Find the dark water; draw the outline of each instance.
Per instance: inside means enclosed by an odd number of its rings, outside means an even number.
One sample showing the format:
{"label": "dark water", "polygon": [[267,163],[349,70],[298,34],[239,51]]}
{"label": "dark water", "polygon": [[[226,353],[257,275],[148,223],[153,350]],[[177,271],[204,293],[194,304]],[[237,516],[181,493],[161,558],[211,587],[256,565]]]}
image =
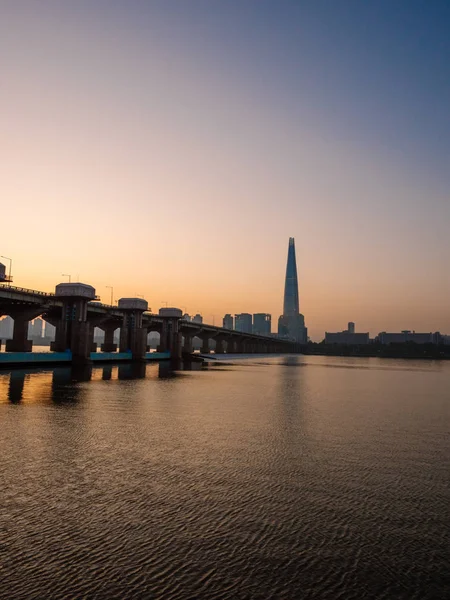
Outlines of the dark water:
{"label": "dark water", "polygon": [[113,598],[210,599],[220,598],[327,599],[450,599],[450,363],[311,357],[254,359],[202,370],[171,373],[167,366],[149,365],[145,368],[116,367],[75,374],[64,368],[43,372],[0,373],[0,597],[6,599]]}

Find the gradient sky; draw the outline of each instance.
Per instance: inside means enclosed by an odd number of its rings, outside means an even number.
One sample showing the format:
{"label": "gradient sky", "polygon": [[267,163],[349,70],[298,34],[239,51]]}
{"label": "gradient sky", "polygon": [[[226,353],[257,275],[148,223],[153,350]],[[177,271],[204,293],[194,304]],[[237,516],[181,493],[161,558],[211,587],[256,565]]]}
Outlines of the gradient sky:
{"label": "gradient sky", "polygon": [[450,332],[450,2],[446,0],[86,0],[0,0],[0,191],[2,220],[0,254],[12,257],[15,285],[52,291],[64,272],[93,285],[106,302],[113,284],[115,298],[143,294],[155,311],[164,301],[217,322],[227,312],[271,312],[275,321],[281,312],[288,237],[295,236],[300,289],[300,304],[312,339],[322,339],[324,331],[342,330],[353,319],[359,331],[410,330]]}

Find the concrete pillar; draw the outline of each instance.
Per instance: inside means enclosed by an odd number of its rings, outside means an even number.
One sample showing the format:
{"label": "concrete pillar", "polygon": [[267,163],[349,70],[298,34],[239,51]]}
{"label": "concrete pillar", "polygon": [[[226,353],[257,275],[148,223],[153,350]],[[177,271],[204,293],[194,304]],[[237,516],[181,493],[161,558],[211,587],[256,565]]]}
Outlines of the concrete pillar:
{"label": "concrete pillar", "polygon": [[42,314],[42,308],[23,308],[15,307],[9,314],[14,321],[13,338],[9,340],[6,340],[5,348],[6,352],[32,352],[32,341],[28,339],[29,322],[41,314]]}
{"label": "concrete pillar", "polygon": [[184,334],[184,338],[183,353],[188,354],[192,354],[193,352],[193,339],[194,335],[187,334],[189,335]]}
{"label": "concrete pillar", "polygon": [[28,335],[29,319],[21,317],[17,314],[14,318],[13,339],[6,340],[6,344],[5,348],[6,352],[32,352],[32,341],[27,339]]}
{"label": "concrete pillar", "polygon": [[227,341],[227,348],[226,350],[227,354],[231,354],[235,353],[235,343],[234,339],[230,337]]}
{"label": "concrete pillar", "polygon": [[208,354],[210,353],[209,342],[209,337],[203,337],[202,340],[201,353],[204,354]]}
{"label": "concrete pillar", "polygon": [[114,333],[117,328],[117,324],[109,324],[107,325],[103,325],[102,328],[105,333],[104,341],[101,345],[101,352],[117,352],[117,345],[114,341]]}
{"label": "concrete pillar", "polygon": [[171,317],[165,316],[162,326],[160,337],[160,343],[158,350],[162,352],[170,352],[171,358],[174,359],[180,359],[182,352],[182,335],[179,329],[179,322],[182,315],[182,311],[178,309],[170,309],[174,311],[179,311],[180,315]]}
{"label": "concrete pillar", "polygon": [[235,345],[235,353],[244,353],[245,351],[245,344],[243,340],[241,339],[237,339]]}
{"label": "concrete pillar", "polygon": [[123,322],[120,334],[120,352],[131,352],[132,360],[137,361],[145,360],[147,333],[147,329],[143,328],[142,319],[143,312],[148,309],[148,304],[146,300],[138,298],[121,298],[118,303],[118,307],[123,313]]}
{"label": "concrete pillar", "polygon": [[92,350],[93,342],[93,333],[94,327],[87,321],[87,306],[88,302],[95,299],[95,290],[92,286],[80,283],[63,283],[56,286],[55,294],[62,303],[61,314],[60,318],[56,323],[55,341],[51,345],[51,350],[61,352],[68,350],[72,351],[72,362],[76,364],[81,364],[90,362],[90,354]]}
{"label": "concrete pillar", "polygon": [[224,340],[221,338],[216,338],[215,340],[216,344],[215,353],[218,354],[223,354],[225,351],[224,344]]}

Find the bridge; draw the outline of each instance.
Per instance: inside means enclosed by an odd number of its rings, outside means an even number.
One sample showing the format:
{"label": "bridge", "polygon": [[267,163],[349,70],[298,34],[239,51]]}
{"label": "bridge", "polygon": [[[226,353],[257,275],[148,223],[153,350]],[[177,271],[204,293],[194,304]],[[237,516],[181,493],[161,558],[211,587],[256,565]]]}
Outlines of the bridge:
{"label": "bridge", "polygon": [[96,352],[97,348],[93,341],[95,327],[102,329],[105,334],[104,342],[101,346],[101,352],[110,354],[117,352],[117,345],[114,341],[115,330],[120,329],[119,351],[130,353],[132,361],[143,361],[148,350],[147,337],[150,332],[157,332],[161,335],[158,351],[168,353],[174,360],[193,353],[193,337],[199,338],[202,342],[201,353],[210,354],[210,342],[214,340],[216,353],[287,353],[300,352],[301,346],[294,341],[236,331],[201,323],[187,321],[182,318],[182,311],[177,308],[160,308],[158,315],[149,311],[147,301],[141,298],[121,298],[115,306],[100,303],[93,287],[82,283],[61,283],[56,286],[54,294],[7,285],[0,285],[0,316],[9,315],[14,321],[13,339],[6,341],[6,352],[32,352],[32,341],[27,339],[29,322],[39,316],[55,327],[55,341],[50,345],[53,352],[70,351],[74,363],[84,364],[90,361],[91,352]]}

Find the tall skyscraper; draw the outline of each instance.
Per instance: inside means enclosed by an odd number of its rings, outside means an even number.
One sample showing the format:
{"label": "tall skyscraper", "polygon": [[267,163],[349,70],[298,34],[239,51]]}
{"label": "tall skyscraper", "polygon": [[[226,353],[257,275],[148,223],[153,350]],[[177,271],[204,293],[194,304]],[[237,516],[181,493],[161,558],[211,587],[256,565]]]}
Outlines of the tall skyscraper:
{"label": "tall skyscraper", "polygon": [[235,330],[246,333],[252,333],[252,315],[248,313],[241,313],[235,315]]}
{"label": "tall skyscraper", "polygon": [[280,316],[278,326],[278,334],[283,337],[287,337],[293,339],[300,343],[307,343],[307,331],[304,321],[304,316],[300,313],[299,306],[299,299],[295,244],[294,238],[289,238],[288,253],[286,272],[283,309],[283,315]]}
{"label": "tall skyscraper", "polygon": [[271,333],[271,315],[264,313],[257,313],[253,315],[253,333],[255,334],[269,336]]}
{"label": "tall skyscraper", "polygon": [[234,327],[234,320],[232,315],[230,314],[226,314],[223,318],[223,328],[232,330]]}

